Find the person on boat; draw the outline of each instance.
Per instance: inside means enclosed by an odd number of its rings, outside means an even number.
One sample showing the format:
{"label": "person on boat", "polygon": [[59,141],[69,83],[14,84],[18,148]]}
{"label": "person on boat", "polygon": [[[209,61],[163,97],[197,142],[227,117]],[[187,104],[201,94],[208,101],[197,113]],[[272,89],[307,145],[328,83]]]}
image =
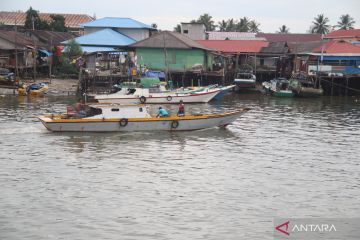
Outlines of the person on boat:
{"label": "person on boat", "polygon": [[185,114],[185,106],[182,100],[180,100],[180,102],[177,115],[177,116],[181,117],[179,116],[184,116]]}
{"label": "person on boat", "polygon": [[165,108],[159,107],[159,111],[156,117],[158,118],[161,117],[168,117],[169,116],[168,112],[164,109]]}
{"label": "person on boat", "polygon": [[79,100],[75,105],[75,109],[77,113],[77,114],[82,115],[86,115],[86,110],[85,106],[84,101],[83,99],[79,99]]}

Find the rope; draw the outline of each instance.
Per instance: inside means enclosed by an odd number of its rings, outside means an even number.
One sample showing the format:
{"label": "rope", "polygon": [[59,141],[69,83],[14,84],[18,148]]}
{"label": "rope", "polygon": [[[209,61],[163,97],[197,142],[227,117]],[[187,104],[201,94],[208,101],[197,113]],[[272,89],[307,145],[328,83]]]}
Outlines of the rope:
{"label": "rope", "polygon": [[346,88],[357,92],[360,92],[360,90],[358,89],[353,88],[340,84],[338,84],[328,80],[321,79],[320,81],[323,81],[328,82],[334,85]]}

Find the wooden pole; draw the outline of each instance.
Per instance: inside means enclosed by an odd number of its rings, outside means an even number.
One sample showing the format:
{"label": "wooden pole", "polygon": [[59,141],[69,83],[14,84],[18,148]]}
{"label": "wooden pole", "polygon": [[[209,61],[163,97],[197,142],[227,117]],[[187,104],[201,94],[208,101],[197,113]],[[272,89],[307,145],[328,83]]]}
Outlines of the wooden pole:
{"label": "wooden pole", "polygon": [[333,96],[334,88],[334,78],[332,75],[332,81],[331,92],[331,96]]}
{"label": "wooden pole", "polygon": [[19,74],[18,69],[18,58],[17,43],[17,21],[15,18],[15,71],[16,77],[17,79]]}
{"label": "wooden pole", "polygon": [[345,95],[348,96],[348,88],[349,80],[347,76],[346,77],[346,84]]}
{"label": "wooden pole", "polygon": [[224,56],[223,60],[224,58],[223,63],[224,63],[223,66],[223,73],[222,76],[223,74],[222,79],[222,85],[225,86],[225,76],[226,64],[226,60]]}
{"label": "wooden pole", "polygon": [[165,36],[166,32],[163,32],[163,41],[164,51],[164,55],[165,71],[165,82],[167,82],[168,78],[168,65],[167,56],[166,43]]}

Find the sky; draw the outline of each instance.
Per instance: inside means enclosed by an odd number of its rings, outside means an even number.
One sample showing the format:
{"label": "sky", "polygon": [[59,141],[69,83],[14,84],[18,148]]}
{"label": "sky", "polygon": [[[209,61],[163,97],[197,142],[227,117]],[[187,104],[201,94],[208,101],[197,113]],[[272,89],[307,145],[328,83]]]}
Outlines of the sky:
{"label": "sky", "polygon": [[244,16],[255,20],[260,23],[260,30],[263,32],[275,32],[284,24],[289,28],[291,33],[304,33],[308,31],[314,18],[319,14],[323,14],[330,19],[330,25],[336,25],[341,15],[348,14],[356,21],[355,28],[360,28],[360,0],[299,0],[295,1],[291,0],[249,0],[245,1],[241,0],[95,0],[63,0],[59,1],[49,0],[0,0],[0,11],[26,11],[30,6],[41,12],[60,13],[78,13],[87,14],[91,16],[95,15],[97,18],[108,17],[129,17],[149,25],[155,22],[160,30],[173,30],[174,27],[181,22],[188,22],[199,17],[202,14],[207,13],[211,15],[216,23],[222,20],[226,20],[231,18],[238,19]]}

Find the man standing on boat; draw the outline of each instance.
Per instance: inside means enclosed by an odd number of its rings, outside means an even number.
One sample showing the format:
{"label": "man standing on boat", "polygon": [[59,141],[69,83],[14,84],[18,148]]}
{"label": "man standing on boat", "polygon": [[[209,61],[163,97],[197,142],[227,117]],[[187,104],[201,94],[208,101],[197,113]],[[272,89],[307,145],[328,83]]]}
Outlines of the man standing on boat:
{"label": "man standing on boat", "polygon": [[180,117],[185,115],[185,106],[182,100],[180,100],[180,102],[177,115],[178,116]]}
{"label": "man standing on boat", "polygon": [[156,115],[157,118],[162,117],[168,117],[169,115],[167,111],[161,107],[159,107],[159,111],[157,117]]}

